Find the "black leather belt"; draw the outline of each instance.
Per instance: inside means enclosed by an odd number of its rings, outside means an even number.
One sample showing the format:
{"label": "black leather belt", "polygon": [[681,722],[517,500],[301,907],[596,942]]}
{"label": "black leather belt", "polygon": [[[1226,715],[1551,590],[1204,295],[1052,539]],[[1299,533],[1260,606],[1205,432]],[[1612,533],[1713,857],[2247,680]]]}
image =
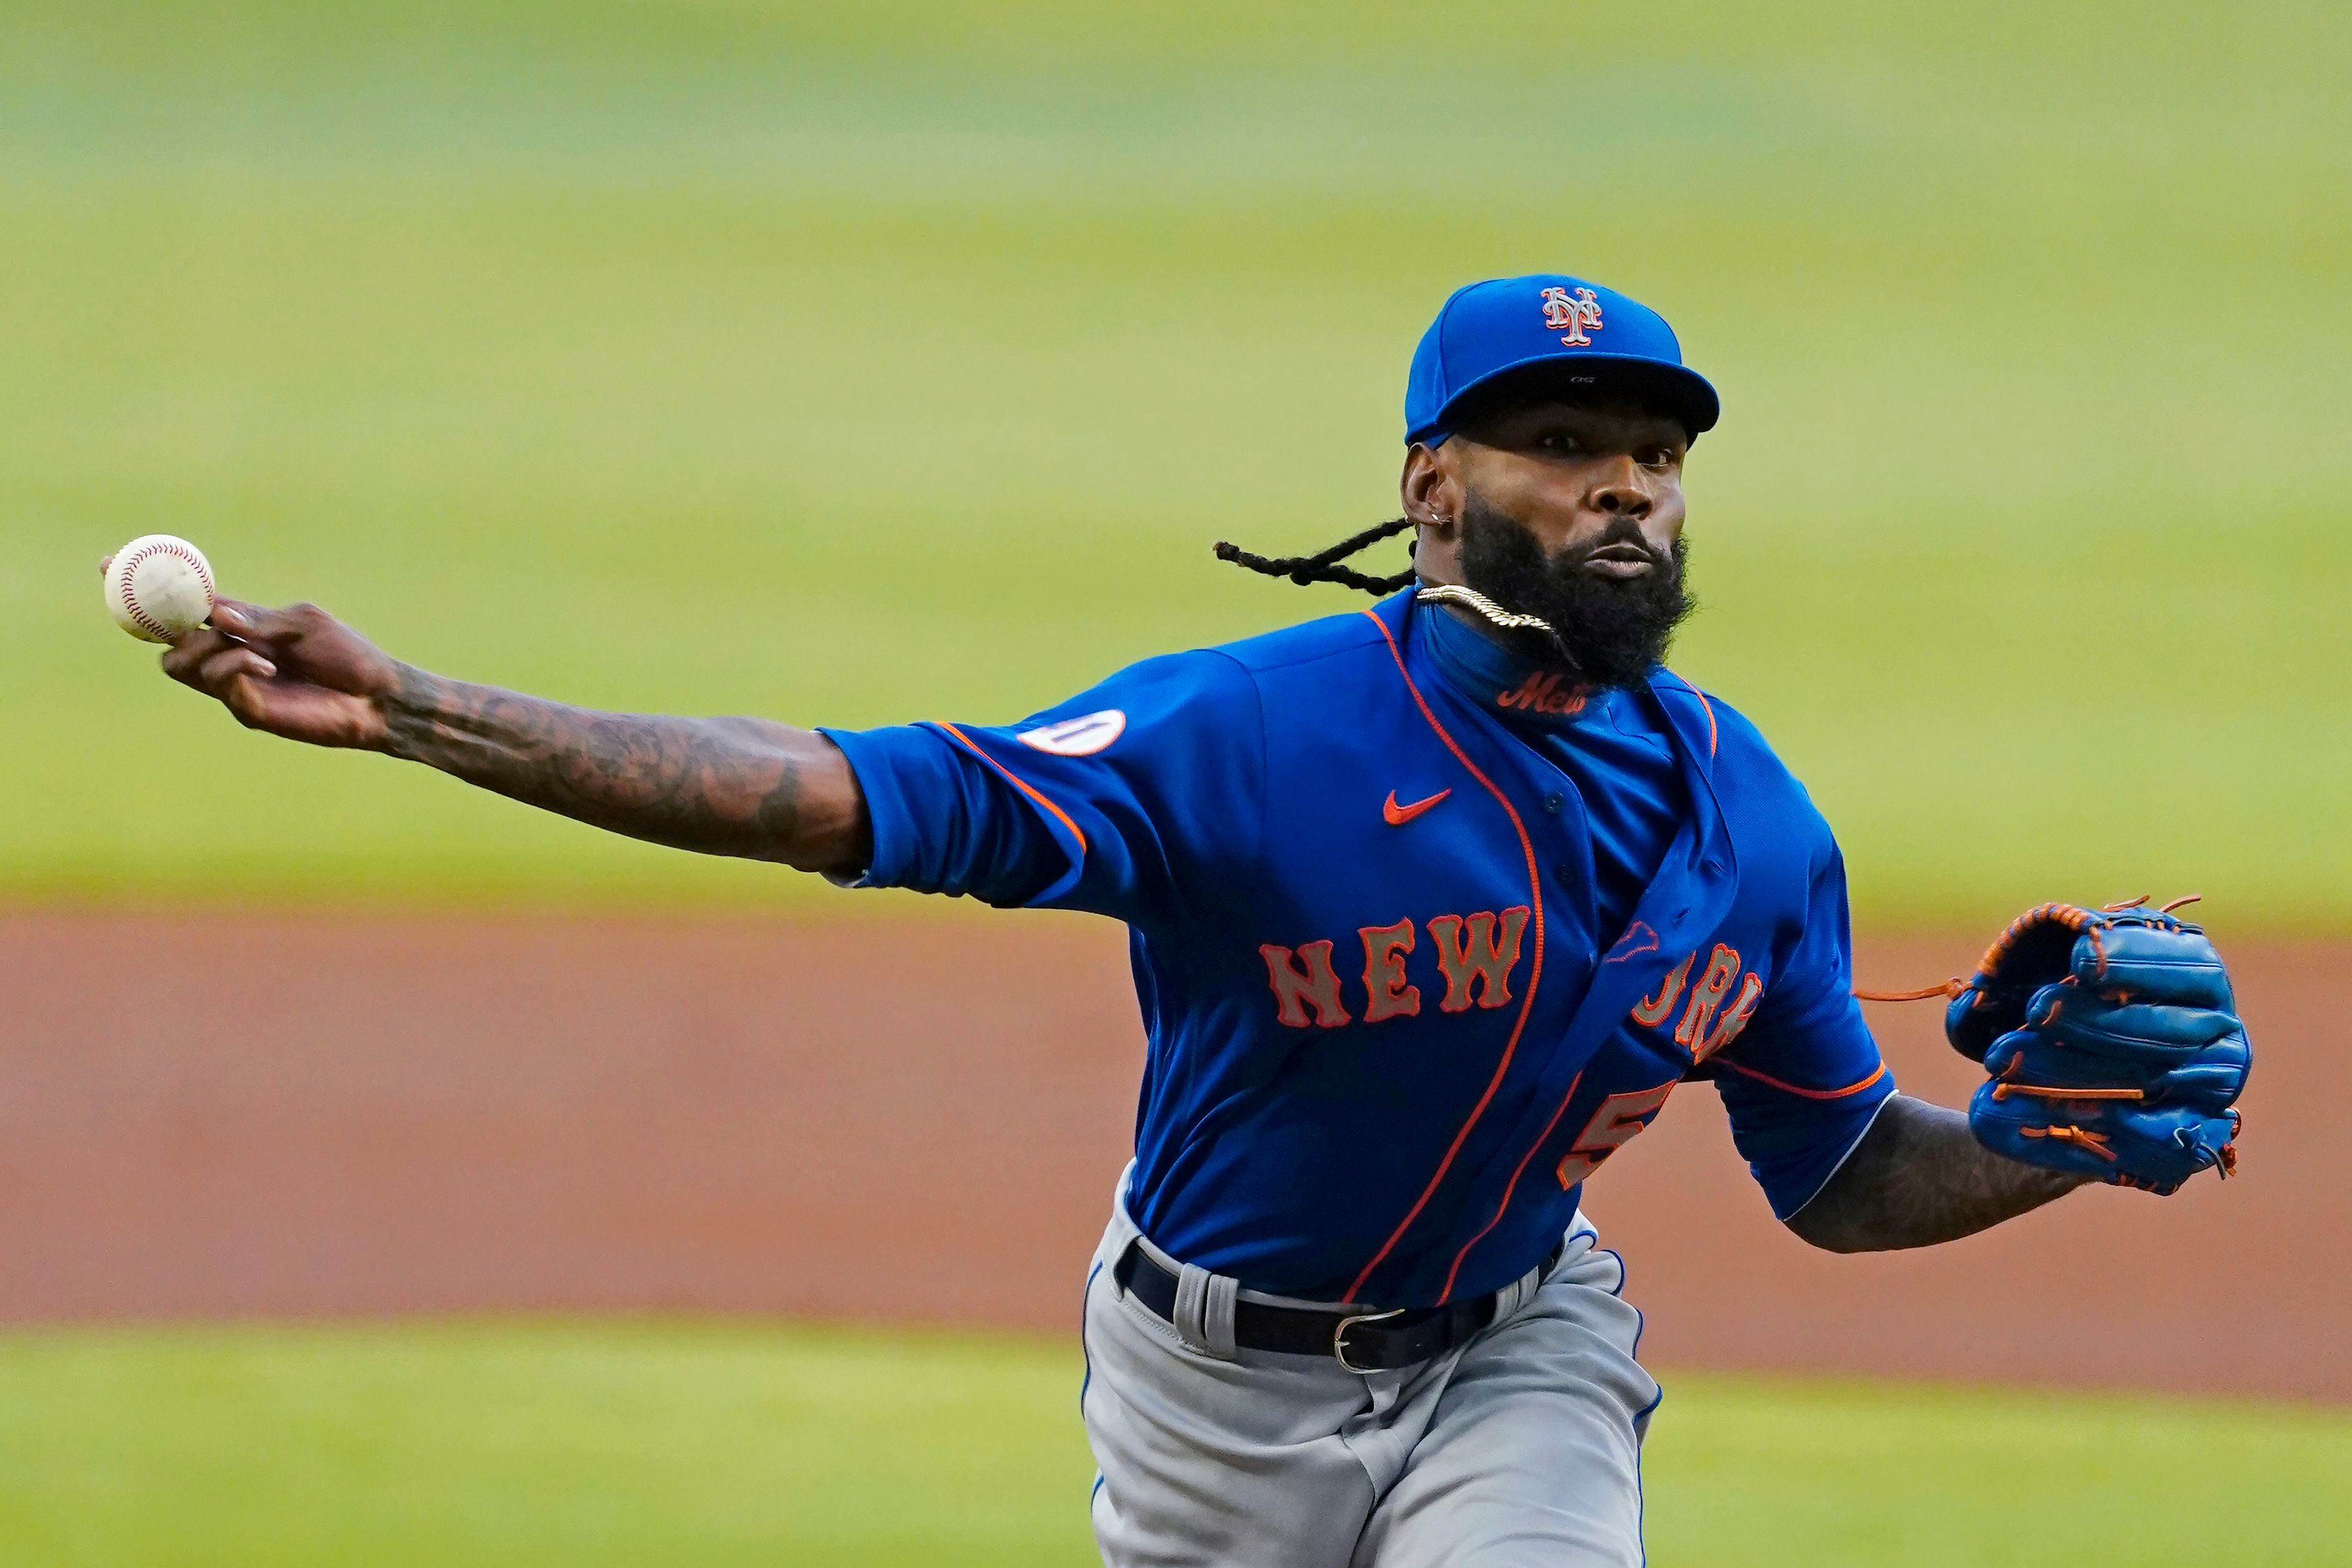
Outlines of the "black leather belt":
{"label": "black leather belt", "polygon": [[[1351,1373],[1394,1370],[1428,1361],[1465,1341],[1494,1320],[1498,1291],[1442,1307],[1368,1312],[1283,1307],[1242,1300],[1234,1302],[1234,1340],[1237,1346],[1256,1351],[1332,1357]],[[1113,1268],[1114,1281],[1159,1317],[1172,1323],[1179,1279],[1132,1241]],[[1564,1238],[1548,1253],[1540,1270],[1548,1273],[1564,1253]]]}

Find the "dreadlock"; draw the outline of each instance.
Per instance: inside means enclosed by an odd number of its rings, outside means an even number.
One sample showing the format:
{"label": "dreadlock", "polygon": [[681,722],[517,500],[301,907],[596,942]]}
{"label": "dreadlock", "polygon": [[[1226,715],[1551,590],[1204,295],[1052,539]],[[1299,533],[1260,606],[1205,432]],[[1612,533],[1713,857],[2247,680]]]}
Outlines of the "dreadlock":
{"label": "dreadlock", "polygon": [[1302,586],[1327,581],[1374,595],[1388,595],[1412,584],[1418,579],[1412,567],[1390,576],[1375,577],[1337,563],[1380,541],[1409,530],[1414,525],[1411,517],[1401,517],[1363,531],[1312,555],[1270,558],[1244,551],[1229,542],[1218,541],[1213,550],[1217,558],[1259,574],[1286,578]]}

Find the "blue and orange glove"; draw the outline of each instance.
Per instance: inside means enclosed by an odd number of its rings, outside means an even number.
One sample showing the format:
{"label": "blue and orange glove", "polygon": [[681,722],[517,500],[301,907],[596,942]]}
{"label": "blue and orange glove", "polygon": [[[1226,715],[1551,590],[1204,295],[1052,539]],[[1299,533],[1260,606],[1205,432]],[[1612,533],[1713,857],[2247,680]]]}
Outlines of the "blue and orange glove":
{"label": "blue and orange glove", "polygon": [[1971,1129],[1986,1148],[2022,1162],[2168,1194],[2208,1166],[2226,1177],[2234,1171],[2241,1115],[2234,1108],[2250,1069],[2250,1047],[2222,960],[2200,928],[2136,904],[2096,910],[2053,902],[2028,910],[2004,931],[1948,1004],[1945,1030],[1954,1047],[1992,1075],[1969,1103]]}

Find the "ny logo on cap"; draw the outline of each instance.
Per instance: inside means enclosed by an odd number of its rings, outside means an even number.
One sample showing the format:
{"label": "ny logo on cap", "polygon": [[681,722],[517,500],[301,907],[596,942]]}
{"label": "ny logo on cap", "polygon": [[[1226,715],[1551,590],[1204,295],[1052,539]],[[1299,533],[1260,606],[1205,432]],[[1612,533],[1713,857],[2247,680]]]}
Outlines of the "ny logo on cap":
{"label": "ny logo on cap", "polygon": [[1562,332],[1561,342],[1569,346],[1588,346],[1591,342],[1586,331],[1602,328],[1601,309],[1591,288],[1579,288],[1573,294],[1559,286],[1543,289],[1540,295],[1547,329]]}

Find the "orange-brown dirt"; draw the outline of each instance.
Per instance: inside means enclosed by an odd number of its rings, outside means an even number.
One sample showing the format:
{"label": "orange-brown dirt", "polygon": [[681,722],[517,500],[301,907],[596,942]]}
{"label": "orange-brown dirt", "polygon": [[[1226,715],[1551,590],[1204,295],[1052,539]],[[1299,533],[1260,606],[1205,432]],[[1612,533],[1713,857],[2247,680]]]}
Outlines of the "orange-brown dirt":
{"label": "orange-brown dirt", "polygon": [[[886,918],[835,921],[359,920],[0,915],[0,1321],[478,1311],[698,1310],[1072,1328],[1082,1269],[1129,1143],[1142,1043],[1119,931],[1105,923],[1038,916]],[[2239,1180],[2201,1179],[2175,1199],[2095,1189],[1983,1237],[1912,1256],[1836,1258],[1811,1251],[1775,1225],[1732,1151],[1712,1091],[1693,1085],[1592,1184],[1591,1208],[1650,1319],[1644,1358],[1667,1365],[1870,1373],[2352,1399],[2352,1198],[2331,983],[2352,966],[2352,948],[2229,944],[2257,1053]],[[1904,1088],[1955,1104],[1973,1071],[1942,1044],[1932,1004],[1872,1008]],[[1905,984],[1965,969],[1982,943],[1977,938],[1866,943],[1858,967],[1868,981]]]}

